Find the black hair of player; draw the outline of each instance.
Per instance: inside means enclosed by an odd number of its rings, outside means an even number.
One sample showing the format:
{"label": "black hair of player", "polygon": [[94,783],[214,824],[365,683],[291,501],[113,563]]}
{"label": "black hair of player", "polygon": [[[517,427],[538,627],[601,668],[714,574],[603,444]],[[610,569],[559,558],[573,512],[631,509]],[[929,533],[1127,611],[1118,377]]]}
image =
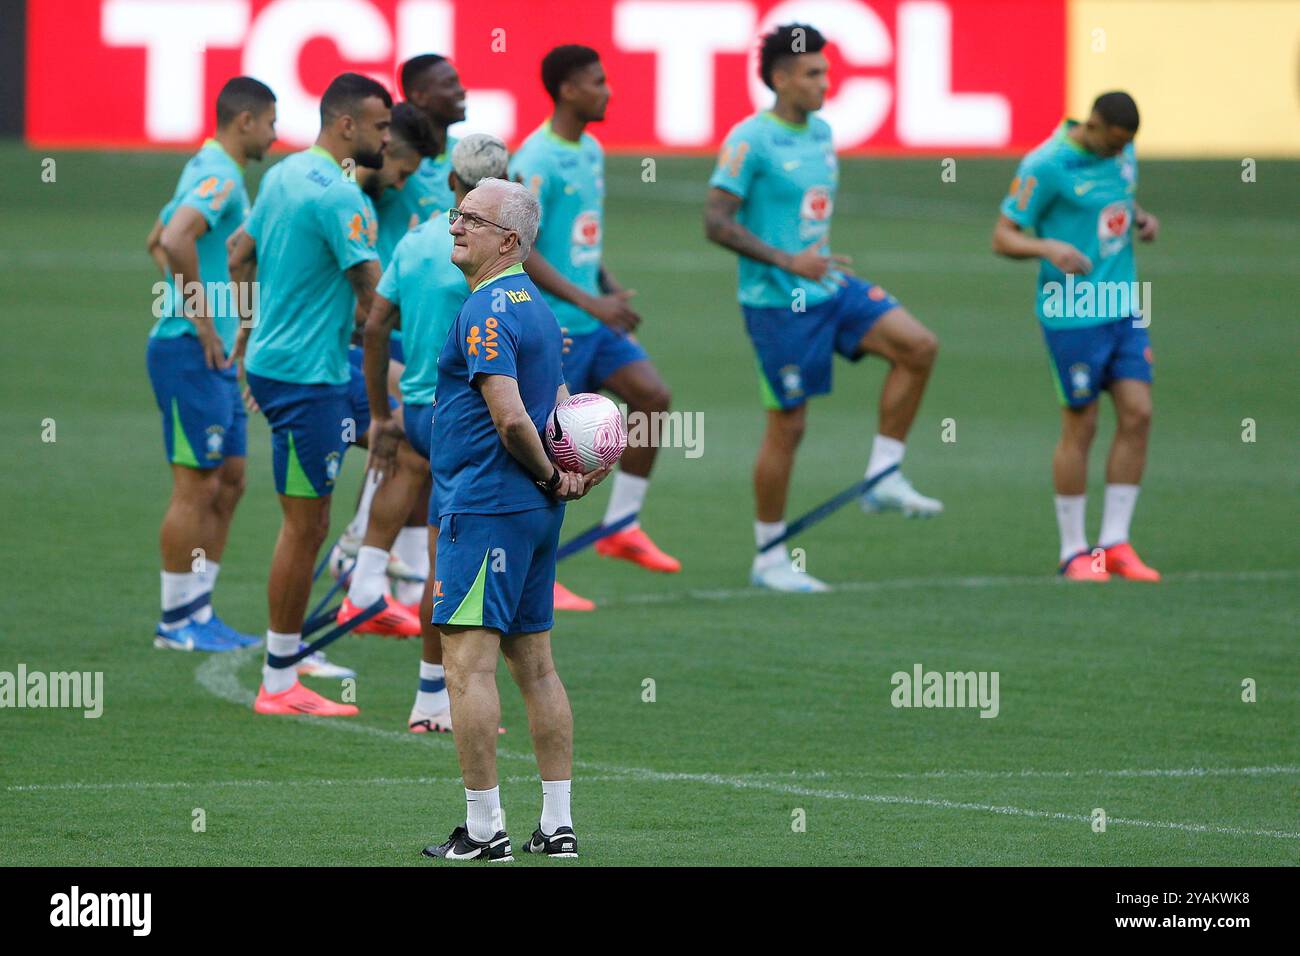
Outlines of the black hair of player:
{"label": "black hair of player", "polygon": [[320,110],[322,127],[328,125],[342,115],[359,116],[363,100],[373,97],[379,98],[387,108],[392,108],[392,99],[386,88],[374,79],[357,73],[347,72],[335,77],[326,89],[321,99]]}
{"label": "black hair of player", "polygon": [[226,128],[240,113],[248,112],[256,116],[276,102],[276,98],[272,90],[265,84],[254,78],[246,76],[238,76],[227,81],[219,92],[216,102],[216,119],[218,128]]}
{"label": "black hair of player", "polygon": [[392,107],[390,133],[410,146],[419,156],[432,158],[437,155],[433,138],[433,128],[428,118],[423,112],[409,102],[401,102]]}
{"label": "black hair of player", "polygon": [[1139,115],[1136,103],[1128,93],[1121,91],[1111,91],[1100,95],[1094,102],[1092,109],[1101,116],[1104,123],[1109,126],[1116,126],[1127,131],[1135,133],[1139,126]]}
{"label": "black hair of player", "polygon": [[578,71],[600,62],[599,52],[589,47],[575,44],[566,44],[554,48],[544,56],[541,66],[541,77],[543,85],[552,100],[558,103],[562,85]]}
{"label": "black hair of player", "polygon": [[412,90],[418,85],[420,79],[427,70],[446,60],[442,55],[430,53],[417,55],[406,61],[402,66],[400,72],[400,84],[404,98],[411,99]]}
{"label": "black hair of player", "polygon": [[819,52],[825,47],[827,42],[824,36],[815,28],[806,24],[791,23],[779,26],[761,38],[759,52],[759,74],[764,84],[770,89],[774,89],[772,78],[772,72],[786,60],[802,54]]}

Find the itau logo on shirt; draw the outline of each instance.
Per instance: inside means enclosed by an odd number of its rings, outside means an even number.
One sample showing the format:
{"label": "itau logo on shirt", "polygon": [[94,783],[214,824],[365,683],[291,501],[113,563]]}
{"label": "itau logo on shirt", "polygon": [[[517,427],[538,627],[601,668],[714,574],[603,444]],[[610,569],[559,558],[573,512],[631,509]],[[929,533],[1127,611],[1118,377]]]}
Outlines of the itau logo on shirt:
{"label": "itau logo on shirt", "polygon": [[584,265],[599,261],[601,252],[601,226],[599,214],[593,211],[584,211],[575,218],[571,232],[571,261],[574,266]]}

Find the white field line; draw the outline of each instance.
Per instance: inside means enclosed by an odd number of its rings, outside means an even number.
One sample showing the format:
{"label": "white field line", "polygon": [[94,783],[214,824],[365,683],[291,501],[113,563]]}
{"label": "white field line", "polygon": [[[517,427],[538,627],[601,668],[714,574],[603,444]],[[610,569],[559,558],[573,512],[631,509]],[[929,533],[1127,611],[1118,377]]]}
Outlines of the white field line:
{"label": "white field line", "polygon": [[1054,770],[1025,769],[1021,770],[989,771],[960,769],[904,772],[853,770],[822,770],[750,773],[746,775],[756,778],[787,779],[815,779],[860,778],[909,780],[944,779],[997,780],[1001,779],[1156,778],[1178,779],[1229,776],[1251,777],[1300,774],[1300,766],[1272,766],[1208,768],[1195,767],[1183,768],[1138,768],[1116,769]]}
{"label": "white field line", "polygon": [[[888,579],[875,581],[831,582],[832,592],[865,593],[901,590],[974,589],[1027,586],[1070,586],[1053,573],[1030,576],[1004,576]],[[614,596],[598,600],[598,608],[626,605],[641,605],[671,603],[687,600],[711,601],[748,600],[759,597],[779,597],[784,600],[815,601],[815,597],[808,595],[791,595],[753,587],[729,589],[694,589]],[[1164,575],[1162,583],[1217,581],[1267,581],[1300,578],[1300,568],[1252,571],[1199,571],[1171,572]]]}

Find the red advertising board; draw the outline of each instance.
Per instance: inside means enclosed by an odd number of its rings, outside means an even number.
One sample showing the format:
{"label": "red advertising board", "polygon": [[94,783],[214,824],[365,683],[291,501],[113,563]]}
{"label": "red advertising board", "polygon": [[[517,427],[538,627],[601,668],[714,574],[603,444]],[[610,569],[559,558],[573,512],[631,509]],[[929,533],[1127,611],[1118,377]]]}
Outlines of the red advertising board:
{"label": "red advertising board", "polygon": [[416,53],[439,52],[452,57],[468,90],[468,129],[488,131],[516,143],[547,116],[549,104],[539,78],[539,62],[547,50],[560,43],[583,43],[599,49],[614,93],[607,120],[593,131],[612,151],[712,151],[733,123],[771,102],[754,71],[756,36],[777,23],[796,21],[814,25],[831,40],[832,88],[824,113],[842,150],[869,152],[1020,152],[1036,144],[1063,112],[1066,86],[1065,0],[420,0],[28,0],[26,134],[32,146],[135,147],[194,144],[212,130],[212,100],[225,79],[244,72],[268,83],[278,95],[280,145],[298,147],[315,139],[318,97],[333,75],[348,69],[371,74],[394,89],[398,64]]}

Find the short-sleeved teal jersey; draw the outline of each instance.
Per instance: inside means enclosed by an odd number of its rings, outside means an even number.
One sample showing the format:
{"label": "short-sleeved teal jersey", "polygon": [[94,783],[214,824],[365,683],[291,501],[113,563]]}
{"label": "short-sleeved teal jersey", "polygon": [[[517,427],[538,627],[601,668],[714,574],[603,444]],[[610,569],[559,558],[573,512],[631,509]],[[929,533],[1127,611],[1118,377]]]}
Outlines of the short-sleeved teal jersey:
{"label": "short-sleeved teal jersey", "polygon": [[444,211],[454,203],[454,195],[448,185],[448,174],[451,168],[450,153],[457,140],[449,135],[444,153],[432,158],[426,156],[401,189],[389,188],[384,190],[376,204],[379,220],[378,250],[382,262],[386,267],[397,244],[410,228],[413,214],[420,223],[428,220],[430,216]]}
{"label": "short-sleeved teal jersey", "polygon": [[355,326],[355,299],[345,271],[363,262],[376,260],[377,222],[361,189],[323,148],[315,146],[285,158],[266,174],[245,227],[257,244],[259,309],[248,341],[246,367],[249,372],[271,379],[302,384],[346,384],[350,378],[346,349]]}
{"label": "short-sleeved teal jersey", "polygon": [[[208,311],[228,353],[233,348],[238,328],[237,299],[230,289],[225,242],[241,224],[248,212],[249,200],[243,179],[243,170],[216,140],[209,139],[184,167],[172,198],[158,214],[164,225],[168,224],[179,207],[188,206],[197,210],[207,223],[207,230],[196,242],[200,275],[208,300]],[[184,317],[181,290],[173,289],[172,294],[164,299],[162,315],[149,335],[156,338],[172,338],[195,333],[194,325]]]}
{"label": "short-sleeved teal jersey", "polygon": [[[535,246],[542,256],[566,278],[585,291],[595,295],[600,294],[599,277],[601,265],[605,187],[603,149],[594,137],[584,132],[579,143],[566,140],[552,132],[549,119],[525,140],[510,161],[509,176],[522,180],[538,198],[542,210],[540,227]],[[559,323],[573,335],[587,334],[598,328],[601,322],[576,306],[547,293],[543,294]]]}
{"label": "short-sleeved teal jersey", "polygon": [[[838,166],[828,123],[813,114],[803,126],[793,126],[769,112],[761,112],[735,125],[726,138],[709,185],[734,194],[742,200],[736,221],[768,245],[793,255],[819,240],[821,251],[828,254],[830,226],[838,180]],[[738,299],[743,307],[792,308],[798,290],[802,290],[804,307],[813,306],[832,297],[840,286],[830,277],[819,283],[745,256],[739,256]]]}
{"label": "short-sleeved teal jersey", "polygon": [[[1000,210],[1022,228],[1034,230],[1038,236],[1071,243],[1092,261],[1090,274],[1073,276],[1071,281],[1047,259],[1040,260],[1035,308],[1042,324],[1049,328],[1086,327],[1135,316],[1133,309],[1124,309],[1128,314],[1118,315],[1105,303],[1116,303],[1119,283],[1128,289],[1122,300],[1132,305],[1131,293],[1136,282],[1136,269],[1131,237],[1136,211],[1137,163],[1132,142],[1114,157],[1102,157],[1088,151],[1066,135],[1078,122],[1066,119],[1051,137],[1024,158]],[[1063,292],[1068,288],[1073,306],[1066,309]],[[1094,304],[1083,309],[1085,297]]]}
{"label": "short-sleeved teal jersey", "polygon": [[438,362],[448,333],[470,292],[463,273],[451,262],[452,240],[445,216],[439,215],[427,220],[402,238],[376,289],[377,293],[399,307],[406,364],[400,380],[403,403],[415,405],[433,403],[437,384]]}

